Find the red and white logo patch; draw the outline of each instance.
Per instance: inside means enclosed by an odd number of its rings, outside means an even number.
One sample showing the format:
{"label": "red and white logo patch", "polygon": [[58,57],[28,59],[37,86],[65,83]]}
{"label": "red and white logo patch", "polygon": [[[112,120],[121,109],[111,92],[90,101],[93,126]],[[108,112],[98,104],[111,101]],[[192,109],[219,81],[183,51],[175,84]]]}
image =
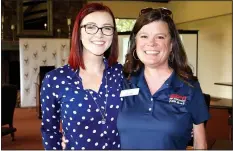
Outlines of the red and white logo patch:
{"label": "red and white logo patch", "polygon": [[186,101],[187,97],[186,96],[182,96],[177,94],[171,94],[169,98],[169,103],[174,103],[184,105]]}

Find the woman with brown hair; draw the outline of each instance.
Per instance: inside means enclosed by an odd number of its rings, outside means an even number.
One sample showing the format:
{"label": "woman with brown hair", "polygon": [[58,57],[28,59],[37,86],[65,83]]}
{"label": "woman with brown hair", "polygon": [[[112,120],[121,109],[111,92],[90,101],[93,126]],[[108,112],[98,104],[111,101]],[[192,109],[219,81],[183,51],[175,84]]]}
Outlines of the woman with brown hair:
{"label": "woman with brown hair", "polygon": [[126,58],[126,62],[123,68],[124,73],[126,74],[127,80],[124,80],[121,96],[123,99],[118,117],[117,126],[119,131],[121,144],[121,149],[186,149],[188,143],[191,138],[192,128],[194,135],[194,149],[207,149],[205,133],[204,122],[209,119],[209,114],[199,83],[193,74],[187,60],[186,54],[179,36],[179,34],[172,19],[172,12],[165,8],[151,9],[153,8],[147,8],[142,10],[140,15],[137,19],[130,36],[129,49]]}

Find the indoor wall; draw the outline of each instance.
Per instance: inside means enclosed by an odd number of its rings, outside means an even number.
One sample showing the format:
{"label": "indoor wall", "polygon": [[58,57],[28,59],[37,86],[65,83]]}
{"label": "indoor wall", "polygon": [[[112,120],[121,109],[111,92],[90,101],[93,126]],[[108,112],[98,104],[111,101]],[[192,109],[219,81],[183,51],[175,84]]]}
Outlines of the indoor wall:
{"label": "indoor wall", "polygon": [[232,87],[228,86],[216,85],[213,83],[220,82],[232,82],[232,14],[226,15],[210,18],[179,24],[176,26],[180,29],[187,29],[191,30],[194,29],[199,30],[198,39],[198,77],[202,88],[204,92],[210,94],[211,96],[227,98],[232,98]]}
{"label": "indoor wall", "polygon": [[[166,7],[172,10],[173,14],[173,18],[176,24],[178,29],[187,30],[199,30],[198,49],[198,77],[200,81],[203,91],[215,97],[232,98],[232,87],[228,86],[222,86],[213,84],[216,82],[232,82],[232,1],[171,1],[168,3],[162,3],[135,1],[97,1],[108,6],[112,9],[112,10],[116,18],[137,18],[139,12],[142,8],[149,7],[157,8],[158,7]],[[88,1],[87,3],[96,2],[96,1]]]}

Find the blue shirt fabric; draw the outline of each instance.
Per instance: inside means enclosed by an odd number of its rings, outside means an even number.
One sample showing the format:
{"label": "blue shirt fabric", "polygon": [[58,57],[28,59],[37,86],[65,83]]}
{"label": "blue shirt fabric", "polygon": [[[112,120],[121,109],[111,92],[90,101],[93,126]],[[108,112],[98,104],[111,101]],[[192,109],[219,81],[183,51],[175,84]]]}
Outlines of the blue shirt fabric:
{"label": "blue shirt fabric", "polygon": [[[60,120],[62,123],[62,130],[65,137],[68,141],[66,145],[66,149],[120,149],[120,143],[119,136],[116,125],[116,121],[121,101],[119,96],[121,88],[122,78],[122,65],[119,64],[109,67],[105,59],[105,68],[101,85],[98,93],[89,89],[84,90],[81,78],[79,75],[79,70],[75,71],[68,65],[58,68],[46,74],[41,87],[41,96],[42,118],[42,124],[41,129],[44,148],[58,150],[62,149],[61,144],[61,140],[62,134],[59,130]],[[100,109],[104,115],[105,105],[106,107],[106,122],[105,124],[101,122],[102,118],[100,111]]]}
{"label": "blue shirt fabric", "polygon": [[121,145],[121,149],[186,149],[188,142],[191,138],[191,132],[194,124],[199,124],[209,119],[208,109],[203,96],[202,91],[198,82],[190,81],[189,83],[184,81],[173,72],[171,75],[154,95],[151,95],[144,76],[144,70],[143,68],[138,76],[132,76],[129,81],[124,80],[123,89],[128,89],[139,88],[139,94],[137,95],[123,97],[123,99],[118,117],[117,125],[120,135]]}

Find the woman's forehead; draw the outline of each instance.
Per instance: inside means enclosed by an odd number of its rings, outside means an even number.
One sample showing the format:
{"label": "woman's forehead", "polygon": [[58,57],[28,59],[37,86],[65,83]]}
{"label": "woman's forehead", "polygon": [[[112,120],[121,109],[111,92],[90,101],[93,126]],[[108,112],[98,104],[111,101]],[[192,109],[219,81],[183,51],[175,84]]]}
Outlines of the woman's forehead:
{"label": "woman's forehead", "polygon": [[152,22],[143,26],[139,31],[138,33],[146,33],[155,34],[162,33],[167,34],[169,33],[169,29],[167,23],[162,21],[155,21],[153,22]]}
{"label": "woman's forehead", "polygon": [[113,20],[111,15],[107,12],[101,11],[97,11],[99,12],[94,12],[89,14],[83,18],[82,23],[83,24],[92,23],[98,25],[103,25],[108,24],[113,25]]}

